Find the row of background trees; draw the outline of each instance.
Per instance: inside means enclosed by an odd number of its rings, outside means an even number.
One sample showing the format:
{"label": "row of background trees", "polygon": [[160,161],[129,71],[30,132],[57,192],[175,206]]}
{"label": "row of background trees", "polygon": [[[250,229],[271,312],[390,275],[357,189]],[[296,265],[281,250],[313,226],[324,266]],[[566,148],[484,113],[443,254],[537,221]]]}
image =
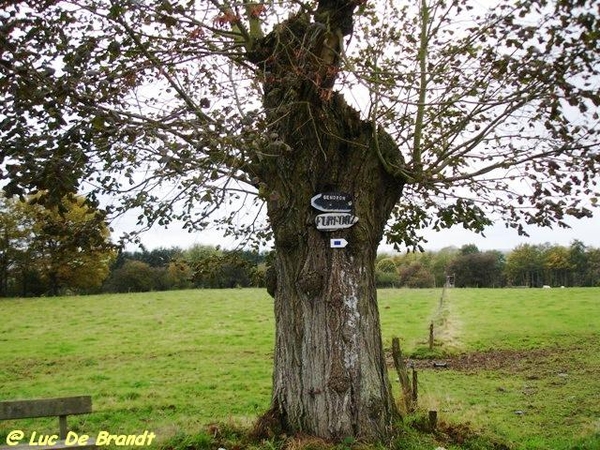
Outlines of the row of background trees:
{"label": "row of background trees", "polygon": [[[583,242],[576,240],[569,246],[553,245],[548,243],[539,245],[523,244],[509,251],[481,251],[473,244],[420,253],[392,254],[380,254],[376,262],[377,287],[401,287],[420,288],[439,287],[448,282],[457,287],[500,287],[515,286],[540,287],[544,285],[557,286],[600,286],[600,249],[585,246]],[[205,288],[264,287],[267,268],[273,254],[250,251],[223,250],[209,246],[197,245],[189,249],[167,248],[121,253],[113,267],[111,274],[104,286],[105,290],[115,292],[161,290],[189,288]]]}
{"label": "row of background trees", "polygon": [[600,249],[588,247],[578,240],[574,240],[569,247],[560,245],[544,244],[537,245],[523,244],[509,251],[481,251],[473,244],[465,245],[460,248],[448,247],[436,252],[412,253],[401,255],[380,255],[377,264],[377,277],[378,287],[411,287],[416,288],[440,286],[447,282],[457,287],[498,287],[515,286],[540,287],[544,285],[557,286],[600,286]]}
{"label": "row of background trees", "polygon": [[0,296],[31,296],[54,295],[69,293],[134,292],[191,288],[224,288],[256,286],[264,285],[267,255],[249,251],[225,251],[209,246],[196,246],[184,251],[178,248],[147,250],[143,248],[135,252],[120,251],[111,241],[110,229],[106,222],[105,214],[83,198],[75,196],[64,198],[60,204],[54,207],[45,206],[39,201],[41,194],[24,199],[0,197]]}
{"label": "row of background trees", "polygon": [[[65,199],[60,207],[50,209],[40,205],[34,196],[27,201],[0,199],[0,296],[38,296],[70,293],[129,292],[198,288],[264,287],[271,254],[245,250],[223,250],[215,246],[197,245],[184,250],[176,247],[122,252],[110,241],[110,231],[101,212],[77,197]],[[456,287],[553,286],[600,286],[600,249],[585,246],[583,242],[575,239],[569,247],[549,244],[535,245],[525,244],[508,251],[481,251],[473,244],[459,248],[449,247],[433,252],[398,254],[379,254],[376,266],[377,286],[422,288],[441,286],[448,282]]]}
{"label": "row of background trees", "polygon": [[198,288],[264,287],[269,254],[247,250],[222,250],[215,246],[196,245],[185,250],[176,247],[168,248],[160,248],[149,251],[143,248],[139,251],[120,253],[112,267],[110,275],[101,289],[107,292],[139,292],[155,290],[164,290]]}

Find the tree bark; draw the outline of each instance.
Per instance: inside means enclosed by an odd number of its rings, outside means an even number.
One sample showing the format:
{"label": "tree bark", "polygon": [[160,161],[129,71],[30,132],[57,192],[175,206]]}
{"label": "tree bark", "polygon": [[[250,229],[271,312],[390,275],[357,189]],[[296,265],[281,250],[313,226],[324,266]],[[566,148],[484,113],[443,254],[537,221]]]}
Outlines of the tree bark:
{"label": "tree bark", "polygon": [[[304,433],[334,440],[349,437],[370,440],[385,438],[398,414],[391,392],[382,344],[374,274],[376,252],[387,221],[402,192],[403,182],[389,174],[385,167],[390,163],[401,164],[401,158],[392,139],[348,106],[342,96],[331,90],[339,65],[339,43],[334,40],[343,34],[298,15],[278,27],[263,43],[262,57],[257,58],[264,69],[264,105],[270,129],[271,141],[256,169],[267,204],[269,217],[274,234],[276,253],[276,279],[271,290],[275,300],[276,334],[272,406],[268,417],[287,433]],[[309,202],[314,195],[331,191],[351,194],[358,223],[349,229],[332,232],[318,231],[315,226],[316,211]],[[343,249],[330,247],[330,238],[345,238],[349,244]]]}
{"label": "tree bark", "polygon": [[[268,207],[275,238],[276,256],[275,316],[276,326],[273,408],[279,415],[284,429],[294,432],[302,432],[333,439],[346,437],[373,438],[385,436],[396,414],[383,353],[374,275],[376,251],[389,213],[401,189],[395,182],[390,190],[382,180],[387,177],[367,144],[369,127],[365,127],[365,135],[354,137],[355,142],[346,149],[338,148],[339,156],[335,162],[314,150],[312,169],[282,171],[271,183],[277,187],[271,191]],[[354,214],[360,219],[355,226],[347,230],[332,232],[317,231],[314,224],[316,213],[310,205],[311,195],[332,190],[351,193],[355,206]],[[331,237],[347,239],[349,245],[344,249],[330,248]],[[340,140],[336,143],[342,148],[348,144]],[[320,126],[332,125],[324,120]],[[295,147],[292,151],[309,151]]]}

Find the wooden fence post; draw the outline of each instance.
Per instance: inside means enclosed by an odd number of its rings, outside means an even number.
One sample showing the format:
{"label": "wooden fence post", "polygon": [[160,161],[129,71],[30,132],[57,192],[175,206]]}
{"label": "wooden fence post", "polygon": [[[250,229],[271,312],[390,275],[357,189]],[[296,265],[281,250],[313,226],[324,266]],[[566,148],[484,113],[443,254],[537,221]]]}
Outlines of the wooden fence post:
{"label": "wooden fence post", "polygon": [[434,346],[434,323],[432,322],[430,323],[429,332],[429,350],[432,351]]}
{"label": "wooden fence post", "polygon": [[[415,395],[414,390],[416,386],[412,386],[408,374],[408,370],[403,359],[398,338],[394,337],[392,340],[392,355],[396,372],[397,372],[403,395],[403,399],[406,411],[409,413],[414,411],[417,403],[414,401]],[[413,384],[416,379],[414,373],[414,368],[413,371]]]}
{"label": "wooden fence post", "polygon": [[413,408],[417,408],[416,407],[418,403],[418,380],[417,371],[413,366],[412,377],[412,402]]}
{"label": "wooden fence post", "polygon": [[428,414],[430,431],[435,431],[437,428],[437,422],[438,418],[437,417],[437,411],[433,410],[430,410]]}

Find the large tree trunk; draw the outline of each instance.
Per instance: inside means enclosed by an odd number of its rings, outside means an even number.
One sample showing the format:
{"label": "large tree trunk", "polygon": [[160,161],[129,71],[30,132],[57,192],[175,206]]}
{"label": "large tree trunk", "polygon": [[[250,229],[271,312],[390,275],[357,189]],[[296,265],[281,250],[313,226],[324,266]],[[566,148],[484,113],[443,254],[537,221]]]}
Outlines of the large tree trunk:
{"label": "large tree trunk", "polygon": [[[383,161],[400,161],[396,146],[385,132],[378,130],[345,103],[342,96],[331,91],[337,70],[337,53],[330,52],[341,33],[328,32],[332,29],[299,16],[283,24],[266,40],[264,57],[265,91],[264,106],[271,129],[272,143],[262,157],[260,176],[275,240],[276,254],[276,280],[271,289],[275,299],[276,335],[273,396],[270,414],[286,432],[301,432],[329,439],[352,437],[371,440],[385,437],[397,415],[384,358],[374,276],[376,252],[387,220],[402,191],[403,183],[388,174]],[[331,191],[351,194],[358,223],[349,229],[331,232],[318,231],[315,226],[316,210],[311,207],[311,196]],[[330,238],[345,238],[348,243],[347,248],[330,248]]]}
{"label": "large tree trunk", "polygon": [[[401,187],[387,176],[369,144],[371,126],[365,125],[361,135],[351,137],[352,144],[337,138],[330,141],[326,154],[315,148],[316,143],[293,146],[292,150],[312,155],[312,164],[299,164],[292,170],[282,170],[280,177],[273,178],[269,204],[269,214],[274,232],[276,249],[276,282],[274,290],[276,323],[276,336],[273,405],[286,429],[329,438],[355,437],[368,438],[384,436],[395,415],[395,406],[391,394],[382,345],[374,275],[376,251],[388,216],[400,193]],[[357,222],[351,229],[333,232],[318,231],[314,225],[317,212],[310,205],[311,195],[333,190],[352,194]],[[347,248],[330,248],[330,238],[346,238]],[[328,119],[321,121],[318,128],[337,128]],[[298,122],[308,119],[297,113]]]}

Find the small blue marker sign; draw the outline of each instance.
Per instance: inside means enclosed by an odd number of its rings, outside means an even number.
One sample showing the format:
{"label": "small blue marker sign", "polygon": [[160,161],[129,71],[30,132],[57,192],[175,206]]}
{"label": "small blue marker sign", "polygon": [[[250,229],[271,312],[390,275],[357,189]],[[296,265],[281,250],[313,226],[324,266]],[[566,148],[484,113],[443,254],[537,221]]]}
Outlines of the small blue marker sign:
{"label": "small blue marker sign", "polygon": [[348,245],[348,241],[342,238],[336,238],[330,240],[330,247],[333,248],[344,248]]}

